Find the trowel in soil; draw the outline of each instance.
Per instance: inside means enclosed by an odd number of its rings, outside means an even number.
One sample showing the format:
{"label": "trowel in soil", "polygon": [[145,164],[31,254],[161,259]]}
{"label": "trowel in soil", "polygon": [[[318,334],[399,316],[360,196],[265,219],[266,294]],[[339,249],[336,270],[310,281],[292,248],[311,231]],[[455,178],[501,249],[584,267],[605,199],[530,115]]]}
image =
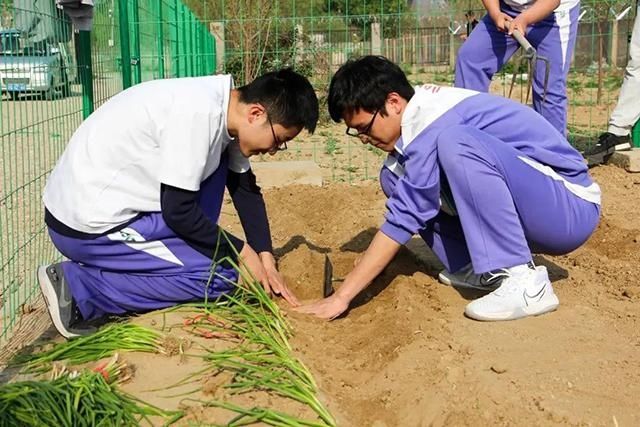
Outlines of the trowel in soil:
{"label": "trowel in soil", "polygon": [[[545,68],[543,87],[542,102],[544,103],[547,94],[550,71],[550,60],[546,57],[538,55],[537,51],[520,31],[516,30],[512,34],[523,50],[523,57],[529,61],[529,83],[525,103],[528,103],[530,90],[532,92],[532,86],[536,76],[536,70],[538,61],[543,61]],[[520,63],[518,61],[512,80],[509,92],[509,98],[513,90]],[[506,29],[509,29],[509,22],[505,22]]]}
{"label": "trowel in soil", "polygon": [[333,286],[333,282],[341,282],[345,279],[341,278],[333,278],[333,267],[328,255],[325,255],[324,273],[323,292],[323,297],[326,298],[333,294],[334,291]]}

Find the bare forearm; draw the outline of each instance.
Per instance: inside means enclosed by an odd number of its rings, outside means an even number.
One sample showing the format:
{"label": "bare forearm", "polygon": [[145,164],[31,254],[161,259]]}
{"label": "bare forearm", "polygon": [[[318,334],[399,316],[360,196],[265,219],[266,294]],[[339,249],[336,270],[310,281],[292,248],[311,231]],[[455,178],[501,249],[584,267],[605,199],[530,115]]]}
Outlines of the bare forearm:
{"label": "bare forearm", "polygon": [[378,231],[373,240],[359,262],[351,272],[347,276],[342,286],[335,292],[339,297],[344,299],[350,301],[363,290],[364,290],[373,279],[378,276],[394,257],[398,251],[401,245],[390,238],[380,231]]}
{"label": "bare forearm", "polygon": [[530,8],[526,10],[521,14],[526,20],[530,24],[534,24],[544,19],[550,15],[558,6],[560,4],[560,0],[537,0]]}
{"label": "bare forearm", "polygon": [[263,251],[258,253],[258,255],[264,266],[265,265],[273,265],[274,267],[278,264],[277,263],[274,256],[271,252],[267,251]]}
{"label": "bare forearm", "polygon": [[494,14],[500,12],[499,0],[481,0],[490,16],[494,16]]}

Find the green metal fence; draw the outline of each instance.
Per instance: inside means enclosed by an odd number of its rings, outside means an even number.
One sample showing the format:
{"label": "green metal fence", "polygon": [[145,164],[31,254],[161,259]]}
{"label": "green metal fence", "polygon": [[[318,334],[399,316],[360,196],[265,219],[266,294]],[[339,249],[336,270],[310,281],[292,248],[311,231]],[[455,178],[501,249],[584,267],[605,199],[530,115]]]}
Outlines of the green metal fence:
{"label": "green metal fence", "polygon": [[[239,85],[266,71],[290,65],[310,78],[322,100],[332,73],[349,57],[365,54],[382,54],[403,66],[413,84],[433,82],[445,85],[453,82],[453,64],[465,32],[465,11],[474,9],[478,18],[484,14],[480,1],[385,0],[97,0],[92,31],[75,34],[73,42],[63,43],[59,50],[68,51],[73,64],[54,77],[55,90],[34,94],[19,90],[27,77],[22,66],[0,65],[0,80],[14,84],[9,92],[5,85],[0,103],[0,171],[0,345],[6,341],[36,293],[35,268],[58,257],[48,240],[42,218],[41,196],[45,180],[74,130],[88,114],[122,89],[149,79],[211,74],[216,71],[231,73]],[[628,54],[628,39],[635,12],[635,0],[583,0],[578,40],[569,79],[569,126],[571,141],[580,146],[589,145],[605,127],[610,113],[615,104]],[[275,159],[311,159],[320,164],[329,180],[353,182],[376,178],[382,155],[377,150],[354,143],[345,137],[342,126],[321,126],[314,135],[301,138]],[[493,80],[491,92],[507,95],[514,64],[509,64]],[[525,74],[517,73],[513,98],[524,101],[527,83]],[[20,12],[2,2],[2,28],[12,29],[12,18]],[[65,16],[51,13],[50,19],[64,34]],[[324,110],[324,125],[329,122]]]}
{"label": "green metal fence", "polygon": [[[215,70],[215,48],[214,39],[204,24],[179,0],[109,0],[96,2],[92,32],[79,32],[61,43],[58,39],[39,43],[41,50],[33,57],[33,41],[12,31],[17,16],[26,14],[39,21],[47,20],[62,34],[70,28],[66,16],[52,9],[45,13],[4,6],[2,23],[3,51],[0,57],[0,82],[2,89],[0,108],[0,345],[4,344],[37,295],[35,271],[38,265],[51,262],[59,256],[49,241],[44,224],[41,197],[46,179],[73,132],[85,117],[111,97],[132,84],[158,78],[212,74]],[[44,88],[40,81],[51,83]]]}
{"label": "green metal fence", "polygon": [[[284,66],[291,66],[308,76],[322,97],[334,71],[350,57],[366,54],[381,54],[400,64],[414,84],[427,83],[452,84],[455,58],[466,34],[466,12],[472,10],[480,20],[485,12],[480,0],[403,0],[241,0],[229,1],[207,0],[184,0],[216,32],[220,65],[217,69],[233,74],[236,82],[243,83],[264,72]],[[609,116],[616,102],[628,54],[629,38],[636,9],[636,0],[582,0],[578,36],[569,79],[569,140],[580,149],[585,149],[596,141],[599,134],[606,129]],[[321,128],[314,136],[297,140],[288,153],[280,153],[275,160],[290,159],[300,160],[313,159],[325,170],[325,177],[334,180],[352,182],[376,178],[381,155],[376,150],[351,144],[338,128]],[[527,98],[528,81],[525,68],[516,73],[515,86],[510,90],[517,56],[494,77],[491,91],[524,102]],[[636,126],[636,144],[640,145],[640,126]]]}

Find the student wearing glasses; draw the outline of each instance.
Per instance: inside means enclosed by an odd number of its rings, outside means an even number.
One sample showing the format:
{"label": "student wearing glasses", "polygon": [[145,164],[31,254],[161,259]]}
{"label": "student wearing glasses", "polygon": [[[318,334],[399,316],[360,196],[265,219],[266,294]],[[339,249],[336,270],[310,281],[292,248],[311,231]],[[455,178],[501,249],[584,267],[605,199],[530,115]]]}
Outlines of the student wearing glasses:
{"label": "student wearing glasses", "polygon": [[351,301],[390,263],[401,246],[418,233],[447,268],[438,277],[445,284],[476,290],[485,294],[466,306],[465,315],[476,320],[509,320],[555,311],[559,303],[544,266],[534,266],[532,253],[565,254],[577,248],[587,240],[598,224],[600,211],[600,189],[590,176],[581,156],[559,131],[533,110],[519,103],[497,96],[465,89],[430,85],[413,88],[399,67],[383,57],[367,56],[345,63],[331,79],[328,98],[329,113],[335,122],[344,120],[349,134],[388,153],[380,174],[381,187],[387,197],[385,221],[354,268],[334,294],[324,299],[295,309],[325,319],[333,319],[347,310]]}
{"label": "student wearing glasses", "polygon": [[[248,159],[255,154],[275,154],[304,129],[313,133],[318,119],[318,101],[309,80],[289,69],[264,74],[245,86],[235,88],[230,75],[157,80],[136,85],[111,98],[79,126],[48,179],[44,194],[45,219],[53,244],[69,260],[39,268],[39,282],[55,327],[66,338],[90,333],[95,330],[86,322],[103,316],[160,309],[188,301],[210,299],[233,291],[237,273],[228,263],[218,261],[225,257],[235,258],[237,252],[267,291],[280,295],[294,306],[299,302],[288,289],[276,267],[265,204]],[[226,187],[228,189],[244,230],[247,242],[221,231],[217,224]],[[214,264],[216,275],[210,275]]]}

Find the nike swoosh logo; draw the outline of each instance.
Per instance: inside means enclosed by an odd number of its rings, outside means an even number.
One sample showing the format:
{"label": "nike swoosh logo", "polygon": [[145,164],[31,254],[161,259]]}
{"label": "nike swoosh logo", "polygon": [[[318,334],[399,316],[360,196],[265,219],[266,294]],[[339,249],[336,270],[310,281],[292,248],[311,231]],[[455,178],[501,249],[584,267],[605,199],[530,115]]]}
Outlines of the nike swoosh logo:
{"label": "nike swoosh logo", "polygon": [[523,292],[523,296],[525,303],[528,307],[529,301],[532,300],[537,299],[537,301],[540,301],[542,297],[543,297],[545,292],[546,284],[541,287],[539,291],[533,295],[528,294],[526,288]]}
{"label": "nike swoosh logo", "polygon": [[502,272],[492,273],[494,272],[484,273],[484,274],[480,275],[480,279],[479,281],[481,285],[486,287],[499,285],[502,281],[508,277],[508,274]]}

